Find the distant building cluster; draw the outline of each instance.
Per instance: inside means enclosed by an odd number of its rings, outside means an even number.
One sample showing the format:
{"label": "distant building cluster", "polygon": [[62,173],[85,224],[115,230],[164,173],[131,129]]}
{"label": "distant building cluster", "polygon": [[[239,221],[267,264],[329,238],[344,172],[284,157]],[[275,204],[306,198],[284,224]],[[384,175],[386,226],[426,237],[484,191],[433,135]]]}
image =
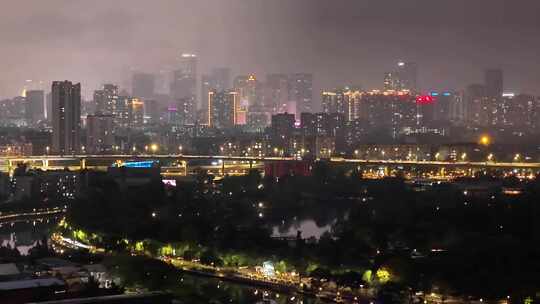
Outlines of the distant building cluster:
{"label": "distant building cluster", "polygon": [[[274,73],[262,78],[254,74],[233,76],[232,69],[225,67],[215,68],[201,75],[198,70],[199,58],[196,54],[180,54],[175,68],[157,73],[133,72],[130,87],[123,88],[113,83],[107,83],[94,91],[91,100],[82,100],[80,84],[69,81],[53,81],[50,92],[26,84],[23,96],[0,101],[0,121],[3,127],[17,127],[30,132],[17,131],[0,136],[0,156],[57,154],[196,153],[231,153],[236,149],[255,155],[312,155],[316,157],[349,154],[359,145],[372,143],[434,141],[460,142],[473,141],[482,133],[491,133],[495,139],[499,134],[512,138],[534,135],[540,131],[540,97],[504,91],[503,70],[487,69],[482,83],[472,84],[463,89],[421,90],[418,80],[419,67],[415,62],[399,61],[391,72],[385,73],[380,89],[364,89],[359,86],[345,86],[313,92],[314,76],[308,73]],[[248,143],[240,146],[222,144],[233,141]],[[320,104],[315,104],[315,94],[320,94]]]}

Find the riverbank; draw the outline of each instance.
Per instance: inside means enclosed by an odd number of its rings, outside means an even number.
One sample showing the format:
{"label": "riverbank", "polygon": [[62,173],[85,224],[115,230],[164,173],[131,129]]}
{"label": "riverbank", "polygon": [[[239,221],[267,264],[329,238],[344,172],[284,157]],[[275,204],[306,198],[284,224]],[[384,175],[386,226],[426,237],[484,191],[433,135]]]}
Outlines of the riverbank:
{"label": "riverbank", "polygon": [[[362,295],[348,293],[342,288],[335,286],[332,291],[322,287],[312,287],[311,281],[314,279],[308,277],[300,278],[297,274],[272,278],[256,272],[246,267],[232,268],[228,267],[216,267],[209,265],[205,265],[196,261],[187,261],[181,258],[165,256],[153,256],[132,251],[126,253],[135,256],[141,256],[162,261],[173,266],[179,270],[189,274],[231,282],[283,293],[291,295],[298,294],[322,300],[327,303],[344,303],[348,304],[361,303],[368,303],[372,301],[370,295],[374,292],[368,288],[364,288]],[[82,243],[78,241],[62,235],[58,233],[51,234],[51,239],[56,249],[63,252],[63,248],[75,250],[86,250],[92,253],[99,253],[111,255],[116,255],[120,252],[111,252],[97,247]]]}

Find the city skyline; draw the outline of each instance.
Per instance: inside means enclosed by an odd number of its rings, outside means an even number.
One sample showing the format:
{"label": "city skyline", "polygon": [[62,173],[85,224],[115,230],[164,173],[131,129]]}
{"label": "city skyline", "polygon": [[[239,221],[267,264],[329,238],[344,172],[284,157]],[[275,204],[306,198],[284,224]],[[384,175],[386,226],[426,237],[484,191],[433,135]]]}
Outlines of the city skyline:
{"label": "city skyline", "polygon": [[71,79],[82,83],[83,94],[87,99],[102,83],[114,82],[125,88],[129,86],[133,72],[170,72],[178,68],[178,57],[184,52],[192,52],[199,56],[200,76],[215,67],[231,67],[234,75],[308,72],[314,74],[314,92],[344,84],[360,85],[367,89],[380,88],[384,73],[393,69],[399,60],[418,63],[419,87],[426,91],[432,89],[464,89],[468,84],[480,81],[484,69],[499,68],[505,70],[506,90],[539,95],[540,73],[531,67],[538,59],[536,38],[540,27],[533,14],[540,6],[533,1],[523,1],[518,5],[509,6],[502,1],[449,1],[435,4],[421,0],[397,3],[358,1],[344,1],[332,4],[321,1],[272,1],[222,1],[206,1],[194,3],[190,1],[139,3],[117,1],[94,8],[76,2],[56,1],[49,8],[27,1],[7,5],[9,16],[1,16],[6,25],[0,32],[4,47],[0,52],[0,62],[4,68],[0,74],[0,97],[5,98],[19,95],[27,80],[51,82],[58,79]]}

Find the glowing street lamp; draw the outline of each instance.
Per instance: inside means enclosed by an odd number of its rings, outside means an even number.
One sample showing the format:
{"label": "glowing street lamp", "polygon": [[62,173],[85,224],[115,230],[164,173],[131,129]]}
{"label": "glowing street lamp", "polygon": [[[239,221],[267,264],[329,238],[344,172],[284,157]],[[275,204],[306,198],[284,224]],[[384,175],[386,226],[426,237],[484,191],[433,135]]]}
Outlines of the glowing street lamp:
{"label": "glowing street lamp", "polygon": [[514,157],[514,161],[516,161],[516,162],[520,160],[521,156],[520,154],[516,154]]}
{"label": "glowing street lamp", "polygon": [[479,141],[481,145],[485,146],[489,146],[491,143],[491,138],[487,135],[483,135],[482,137],[481,135],[480,141]]}
{"label": "glowing street lamp", "polygon": [[494,157],[495,156],[491,153],[487,156],[487,160],[490,161],[492,161]]}
{"label": "glowing street lamp", "polygon": [[151,147],[150,146],[152,152],[155,153],[156,153],[158,149],[158,145],[156,144],[152,144]]}

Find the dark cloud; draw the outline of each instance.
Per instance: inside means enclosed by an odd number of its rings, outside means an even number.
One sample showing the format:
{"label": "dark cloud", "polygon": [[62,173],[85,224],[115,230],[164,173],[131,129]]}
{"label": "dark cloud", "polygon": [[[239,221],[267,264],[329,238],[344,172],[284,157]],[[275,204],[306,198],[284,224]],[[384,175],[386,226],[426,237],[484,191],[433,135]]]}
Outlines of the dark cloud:
{"label": "dark cloud", "polygon": [[19,92],[25,79],[71,79],[83,82],[87,94],[105,81],[125,83],[130,69],[155,71],[174,67],[176,56],[185,50],[199,54],[203,71],[213,66],[231,66],[238,73],[253,73],[305,71],[316,73],[316,89],[335,86],[344,83],[360,84],[368,88],[380,86],[383,71],[392,69],[398,59],[417,61],[420,67],[422,88],[461,88],[470,82],[481,81],[483,68],[500,67],[505,68],[507,89],[540,94],[540,51],[540,19],[536,15],[540,8],[540,1],[534,0],[401,0],[120,0],[108,1],[58,0],[7,0],[0,13],[0,96],[10,96]]}

